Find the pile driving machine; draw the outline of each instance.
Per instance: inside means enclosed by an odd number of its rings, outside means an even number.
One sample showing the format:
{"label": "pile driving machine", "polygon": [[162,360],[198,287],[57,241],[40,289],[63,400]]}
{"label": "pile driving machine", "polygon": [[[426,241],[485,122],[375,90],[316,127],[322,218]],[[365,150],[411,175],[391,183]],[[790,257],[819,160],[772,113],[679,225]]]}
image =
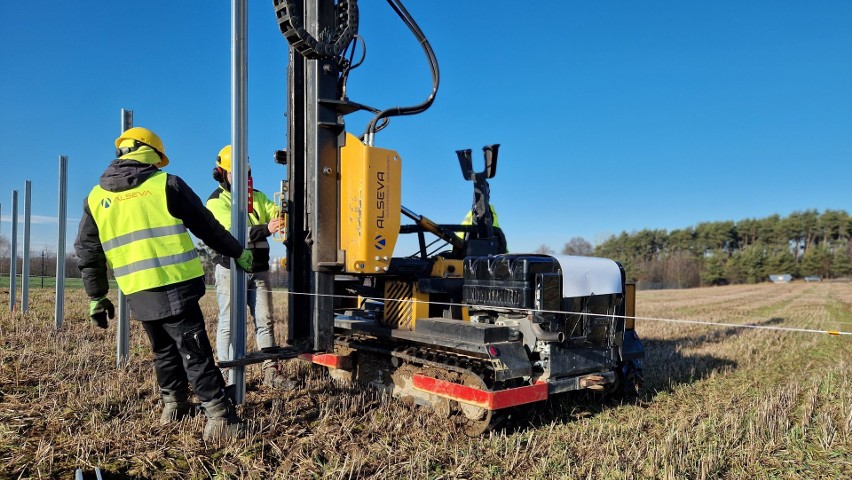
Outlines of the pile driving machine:
{"label": "pile driving machine", "polygon": [[[358,6],[355,0],[274,0],[274,9],[281,30],[289,44],[287,150],[277,152],[275,161],[288,167],[280,198],[286,220],[287,267],[289,284],[288,327],[290,342],[306,345],[311,352],[302,357],[329,368],[332,377],[382,389],[397,398],[433,408],[438,413],[458,420],[469,434],[479,434],[494,426],[506,409],[541,401],[557,393],[585,389],[612,392],[634,392],[640,383],[643,348],[632,326],[634,294],[619,263],[599,258],[507,253],[504,233],[493,224],[488,181],[497,171],[498,145],[483,147],[484,169],[476,171],[471,150],[456,151],[464,179],[475,187],[470,225],[439,225],[401,204],[402,157],[396,151],[374,146],[375,136],[393,116],[417,114],[430,107],[440,85],[437,60],[427,39],[399,0],[387,1],[422,46],[431,67],[433,86],[428,98],[419,105],[379,110],[348,99],[346,85],[349,75],[364,60],[353,61],[356,47],[364,42],[358,34]],[[375,114],[361,136],[346,132],[344,116],[361,109]],[[393,256],[399,235],[417,235],[420,252],[408,257]]]}

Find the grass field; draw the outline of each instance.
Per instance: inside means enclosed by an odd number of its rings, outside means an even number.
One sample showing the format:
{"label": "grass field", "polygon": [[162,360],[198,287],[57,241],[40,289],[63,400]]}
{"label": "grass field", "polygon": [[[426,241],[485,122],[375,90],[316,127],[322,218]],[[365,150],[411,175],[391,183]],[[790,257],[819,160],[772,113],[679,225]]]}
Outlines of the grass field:
{"label": "grass field", "polygon": [[[652,320],[636,321],[648,353],[645,363],[646,389],[638,400],[629,403],[597,402],[580,394],[533,406],[530,414],[512,421],[506,429],[472,440],[428,412],[374,394],[337,386],[320,371],[293,360],[287,367],[300,388],[283,394],[260,387],[257,368],[249,368],[247,402],[240,410],[252,430],[246,439],[224,446],[207,445],[201,440],[202,416],[167,427],[158,426],[159,404],[148,344],[139,323],[132,322],[130,365],[115,369],[115,325],[104,331],[91,326],[85,316],[86,300],[80,290],[67,291],[65,328],[53,331],[54,294],[51,289],[32,289],[28,314],[3,315],[0,325],[0,478],[73,478],[74,469],[99,467],[107,478],[614,478],[852,478],[852,337],[669,323]],[[852,283],[795,283],[638,292],[638,316],[851,331],[852,327]],[[208,293],[203,302],[210,338],[215,336],[215,296]],[[283,293],[276,293],[277,306],[284,303]]]}

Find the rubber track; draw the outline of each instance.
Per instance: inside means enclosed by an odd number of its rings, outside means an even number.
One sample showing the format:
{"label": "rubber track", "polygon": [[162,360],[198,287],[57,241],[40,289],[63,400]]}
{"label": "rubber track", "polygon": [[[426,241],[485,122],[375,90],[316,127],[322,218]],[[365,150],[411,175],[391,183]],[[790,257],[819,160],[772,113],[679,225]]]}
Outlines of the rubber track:
{"label": "rubber track", "polygon": [[485,380],[486,385],[493,386],[493,366],[489,360],[481,359],[443,350],[436,350],[434,346],[427,347],[410,345],[400,346],[392,345],[380,339],[356,335],[338,335],[335,340],[336,344],[352,349],[391,356],[422,367],[437,368],[462,375],[469,374],[479,376]]}

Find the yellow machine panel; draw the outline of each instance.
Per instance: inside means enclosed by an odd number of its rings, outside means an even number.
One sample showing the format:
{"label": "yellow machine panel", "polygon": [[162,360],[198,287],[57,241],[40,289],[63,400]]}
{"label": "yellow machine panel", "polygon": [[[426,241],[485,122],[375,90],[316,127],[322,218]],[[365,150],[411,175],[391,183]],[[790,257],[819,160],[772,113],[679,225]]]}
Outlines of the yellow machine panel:
{"label": "yellow machine panel", "polygon": [[628,283],[624,286],[626,287],[625,296],[625,318],[625,329],[630,330],[635,330],[635,311],[636,289],[636,283]]}
{"label": "yellow machine panel", "polygon": [[429,295],[419,291],[416,281],[386,281],[385,286],[385,299],[384,316],[381,323],[388,327],[414,331],[417,318],[427,318],[429,313]]}
{"label": "yellow machine panel", "polygon": [[432,277],[444,278],[455,277],[463,277],[463,260],[458,260],[446,259],[438,256],[435,260],[431,274]]}
{"label": "yellow machine panel", "polygon": [[340,190],[340,247],[345,253],[345,273],[383,274],[388,269],[400,228],[401,194],[401,159],[395,151],[365,145],[353,135],[346,133],[346,146],[341,148]]}

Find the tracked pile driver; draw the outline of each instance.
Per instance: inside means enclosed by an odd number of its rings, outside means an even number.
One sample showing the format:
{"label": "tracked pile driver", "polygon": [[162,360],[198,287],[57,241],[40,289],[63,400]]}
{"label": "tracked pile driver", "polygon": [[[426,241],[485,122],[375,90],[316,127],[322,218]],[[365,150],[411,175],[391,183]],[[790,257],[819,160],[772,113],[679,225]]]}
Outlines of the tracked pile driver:
{"label": "tracked pile driver", "polygon": [[[433,86],[428,98],[420,105],[379,110],[349,100],[345,86],[350,73],[360,62],[352,62],[358,37],[358,10],[356,0],[273,0],[279,25],[289,44],[287,150],[276,153],[276,161],[287,166],[288,177],[282,184],[281,201],[287,216],[286,246],[289,287],[289,341],[308,345],[308,359],[328,367],[335,378],[372,386],[459,420],[471,435],[490,429],[507,409],[544,400],[553,394],[582,389],[616,392],[635,390],[641,377],[642,346],[632,327],[633,293],[620,265],[608,259],[507,253],[504,233],[493,224],[487,180],[496,174],[499,145],[484,147],[484,170],[475,172],[470,149],[456,152],[464,178],[474,185],[473,219],[470,225],[439,225],[401,205],[402,158],[396,151],[374,146],[375,137],[392,116],[416,114],[427,109],[436,97],[439,81],[437,61],[428,41],[399,0],[387,1],[417,38],[431,66]],[[360,137],[346,132],[344,116],[362,109],[376,114]],[[405,234],[418,236],[419,252],[409,257],[393,256],[398,237]],[[447,248],[440,252],[425,241],[433,236]],[[402,225],[403,216],[413,222]]]}

